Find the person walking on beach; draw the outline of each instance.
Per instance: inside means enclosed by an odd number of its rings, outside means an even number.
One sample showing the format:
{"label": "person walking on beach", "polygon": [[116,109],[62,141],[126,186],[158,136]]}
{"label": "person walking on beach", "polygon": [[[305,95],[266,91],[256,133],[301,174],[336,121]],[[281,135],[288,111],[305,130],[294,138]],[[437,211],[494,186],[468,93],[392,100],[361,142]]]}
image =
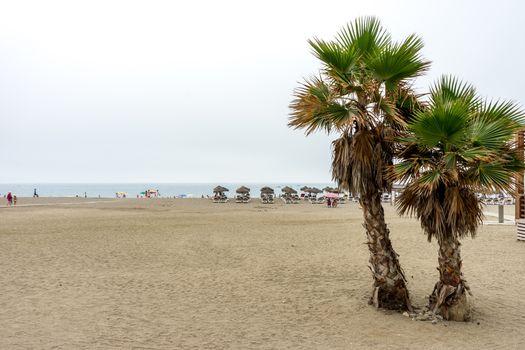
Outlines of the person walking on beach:
{"label": "person walking on beach", "polygon": [[13,195],[13,205],[16,206],[17,202],[17,196],[15,195]]}
{"label": "person walking on beach", "polygon": [[11,192],[8,192],[6,199],[7,199],[7,206],[11,206],[12,205],[13,197]]}

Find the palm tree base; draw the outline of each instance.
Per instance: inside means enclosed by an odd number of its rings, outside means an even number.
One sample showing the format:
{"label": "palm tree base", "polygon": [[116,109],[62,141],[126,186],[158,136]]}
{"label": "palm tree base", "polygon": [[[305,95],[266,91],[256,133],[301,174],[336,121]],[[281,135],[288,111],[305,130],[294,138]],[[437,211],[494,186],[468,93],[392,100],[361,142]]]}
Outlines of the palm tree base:
{"label": "palm tree base", "polygon": [[409,298],[408,290],[406,288],[403,280],[401,284],[392,288],[387,288],[378,286],[374,288],[372,296],[370,299],[369,304],[373,305],[377,308],[381,308],[393,310],[403,310],[413,311]]}
{"label": "palm tree base", "polygon": [[433,293],[429,296],[429,307],[434,313],[442,316],[444,320],[457,321],[469,321],[471,318],[471,307],[468,295],[468,287],[462,282],[457,286],[447,285],[440,281],[435,284]]}
{"label": "palm tree base", "polygon": [[390,232],[385,222],[384,212],[381,201],[381,192],[375,190],[362,195],[360,202],[363,209],[364,219],[364,227],[366,231],[368,248],[370,253],[369,266],[374,278],[374,287],[370,303],[377,308],[382,308],[396,310],[405,310],[412,311],[408,290],[406,286],[406,280],[398,259],[398,255],[392,246],[391,241],[389,236]]}

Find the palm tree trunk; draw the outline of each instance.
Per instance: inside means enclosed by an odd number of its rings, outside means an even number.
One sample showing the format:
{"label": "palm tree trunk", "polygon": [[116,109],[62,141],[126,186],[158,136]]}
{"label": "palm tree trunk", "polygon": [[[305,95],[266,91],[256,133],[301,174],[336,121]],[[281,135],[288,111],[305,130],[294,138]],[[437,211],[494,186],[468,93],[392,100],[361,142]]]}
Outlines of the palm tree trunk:
{"label": "palm tree trunk", "polygon": [[470,294],[468,285],[464,279],[461,270],[462,262],[460,254],[460,242],[455,236],[448,239],[438,239],[439,247],[439,258],[438,256],[440,279],[436,284],[434,290],[429,299],[430,310],[441,315],[444,319],[458,321],[466,321],[470,319],[470,307],[467,292]]}
{"label": "palm tree trunk", "polygon": [[381,192],[374,192],[370,195],[362,195],[360,202],[363,210],[364,218],[364,226],[366,230],[368,245],[370,253],[369,266],[372,272],[374,280],[374,288],[370,303],[377,307],[392,309],[412,310],[406,285],[406,280],[398,260],[398,256],[392,246],[389,236],[389,230],[385,222],[384,213],[381,201]]}

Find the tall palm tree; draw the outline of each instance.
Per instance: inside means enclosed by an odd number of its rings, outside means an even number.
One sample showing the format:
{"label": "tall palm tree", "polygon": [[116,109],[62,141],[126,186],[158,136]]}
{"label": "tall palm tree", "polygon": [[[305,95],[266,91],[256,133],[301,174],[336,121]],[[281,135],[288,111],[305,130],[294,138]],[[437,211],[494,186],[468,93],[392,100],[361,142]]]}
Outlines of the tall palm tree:
{"label": "tall palm tree", "polygon": [[399,263],[397,254],[392,247],[381,201],[383,191],[390,190],[391,184],[384,175],[388,166],[392,164],[395,137],[399,130],[403,130],[413,110],[420,107],[417,97],[410,88],[412,80],[426,71],[431,63],[422,58],[420,54],[423,44],[421,39],[412,34],[398,44],[393,41],[376,18],[369,17],[358,19],[344,27],[332,41],[326,41],[315,38],[309,42],[314,54],[323,63],[319,75],[306,80],[295,92],[295,98],[291,104],[290,127],[305,129],[307,135],[321,129],[329,133],[336,133],[340,136],[333,142],[332,165],[332,175],[339,187],[359,195],[364,217],[364,224],[370,253],[369,266],[372,272],[374,283],[371,301],[375,306],[393,309],[411,309],[405,277]]}
{"label": "tall palm tree", "polygon": [[513,177],[525,166],[519,159],[516,146],[512,141],[516,131],[524,126],[525,115],[514,103],[506,101],[493,102],[480,99],[473,87],[452,77],[442,77],[431,89],[429,102],[426,109],[418,112],[409,124],[410,133],[404,140],[399,154],[400,162],[394,166],[396,177],[406,182],[407,186],[398,198],[397,204],[400,214],[415,214],[429,240],[436,239],[439,245],[439,280],[436,284],[429,300],[431,310],[450,320],[469,320],[470,308],[468,297],[470,290],[461,270],[462,264],[459,239],[468,236],[474,237],[483,217],[482,205],[477,193],[496,192],[508,192],[512,190]]}

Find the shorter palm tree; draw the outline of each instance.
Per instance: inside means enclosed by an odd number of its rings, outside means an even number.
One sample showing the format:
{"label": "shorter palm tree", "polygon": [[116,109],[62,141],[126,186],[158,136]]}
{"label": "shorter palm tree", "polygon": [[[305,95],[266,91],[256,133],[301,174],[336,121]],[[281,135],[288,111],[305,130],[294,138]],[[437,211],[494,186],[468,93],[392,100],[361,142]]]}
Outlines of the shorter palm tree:
{"label": "shorter palm tree", "polygon": [[512,141],[516,131],[523,127],[525,120],[524,113],[512,102],[491,102],[480,99],[472,86],[461,82],[452,77],[443,77],[431,90],[427,108],[417,113],[409,125],[409,132],[403,140],[399,155],[401,161],[394,166],[393,177],[406,183],[406,187],[398,199],[397,207],[400,214],[414,214],[421,221],[421,225],[429,240],[436,238],[439,245],[439,280],[436,284],[429,300],[431,310],[450,320],[466,320],[470,318],[470,308],[468,297],[470,290],[461,271],[462,264],[459,239],[468,236],[474,237],[483,217],[483,208],[477,193],[498,192],[508,192],[512,190],[512,178],[525,168]]}

